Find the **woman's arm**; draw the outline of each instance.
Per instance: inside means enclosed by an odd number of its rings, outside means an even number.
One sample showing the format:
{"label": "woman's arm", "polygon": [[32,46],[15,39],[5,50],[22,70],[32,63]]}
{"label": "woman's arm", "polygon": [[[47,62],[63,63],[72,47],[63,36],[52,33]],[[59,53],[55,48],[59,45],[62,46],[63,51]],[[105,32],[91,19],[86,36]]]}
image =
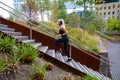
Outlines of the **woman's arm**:
{"label": "woman's arm", "polygon": [[54,29],[51,30],[53,31],[57,34],[60,34]]}

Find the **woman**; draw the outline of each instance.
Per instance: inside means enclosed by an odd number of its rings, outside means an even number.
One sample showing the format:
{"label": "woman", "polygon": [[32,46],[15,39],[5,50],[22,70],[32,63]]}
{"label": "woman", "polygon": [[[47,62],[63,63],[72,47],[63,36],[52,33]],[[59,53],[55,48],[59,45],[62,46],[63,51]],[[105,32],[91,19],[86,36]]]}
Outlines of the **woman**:
{"label": "woman", "polygon": [[67,35],[68,33],[66,29],[64,24],[64,20],[63,19],[59,19],[57,22],[57,23],[59,26],[60,27],[59,32],[56,32],[54,29],[53,31],[57,34],[59,35],[57,36],[61,38],[55,40],[55,44],[57,45],[58,51],[57,49],[56,53],[61,53],[62,51],[60,47],[59,43],[64,43],[64,49],[68,57],[68,60],[66,61],[71,61],[71,57],[69,52],[68,49],[68,44],[69,40]]}

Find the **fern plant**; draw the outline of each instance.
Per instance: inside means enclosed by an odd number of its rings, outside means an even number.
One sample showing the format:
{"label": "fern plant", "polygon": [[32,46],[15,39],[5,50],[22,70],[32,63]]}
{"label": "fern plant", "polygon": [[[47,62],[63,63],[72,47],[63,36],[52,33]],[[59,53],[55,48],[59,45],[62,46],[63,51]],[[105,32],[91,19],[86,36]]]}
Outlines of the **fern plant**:
{"label": "fern plant", "polygon": [[46,66],[45,65],[41,66],[42,65],[37,65],[33,64],[33,68],[34,72],[32,76],[32,79],[35,80],[44,80],[46,73]]}
{"label": "fern plant", "polygon": [[91,77],[88,73],[84,78],[83,76],[83,80],[98,80],[96,77],[92,76]]}
{"label": "fern plant", "polygon": [[63,77],[61,80],[74,80],[73,75],[71,74],[68,75]]}
{"label": "fern plant", "polygon": [[15,45],[15,39],[14,39],[7,37],[2,38],[2,36],[0,36],[0,51],[7,52],[7,53],[11,53],[13,49],[13,48]]}
{"label": "fern plant", "polygon": [[31,64],[39,54],[38,50],[37,50],[33,47],[29,45],[22,44],[18,46],[18,56],[20,57],[20,61],[23,63]]}
{"label": "fern plant", "polygon": [[0,72],[2,72],[7,69],[8,65],[9,61],[8,63],[8,58],[6,56],[4,61],[2,57],[0,57]]}

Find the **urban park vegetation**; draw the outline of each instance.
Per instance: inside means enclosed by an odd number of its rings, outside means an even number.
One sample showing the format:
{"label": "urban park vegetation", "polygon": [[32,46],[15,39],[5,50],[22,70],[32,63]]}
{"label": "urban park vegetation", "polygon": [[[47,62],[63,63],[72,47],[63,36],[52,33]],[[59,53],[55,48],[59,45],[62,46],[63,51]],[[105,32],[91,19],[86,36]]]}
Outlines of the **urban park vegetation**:
{"label": "urban park vegetation", "polygon": [[[10,45],[12,43],[14,43],[14,45],[12,44],[11,48],[13,48],[8,50],[11,52],[11,54],[7,55],[7,53],[10,53],[6,50],[2,51],[0,51],[0,80],[17,80],[22,79],[26,77],[26,79],[24,80],[49,80],[48,78],[46,79],[46,73],[47,75],[50,70],[50,75],[53,70],[54,65],[50,63],[44,61],[43,59],[37,58],[38,54],[39,54],[38,51],[29,45],[22,44],[17,42],[16,44],[15,39],[10,38],[5,36],[1,36],[0,39],[4,44],[7,41],[3,39],[9,38],[8,39],[12,42],[7,44]],[[66,76],[61,76],[60,80],[72,80],[74,79],[83,80],[81,76],[81,79],[80,76],[74,75],[70,75]],[[96,78],[92,79],[89,75],[90,79],[95,80],[93,79],[97,80]],[[28,73],[23,73],[26,71]],[[87,79],[86,80],[89,78],[87,76]],[[29,79],[27,78],[28,76],[29,78]],[[77,78],[79,77],[80,79]],[[6,43],[5,45],[7,45]],[[1,48],[1,44],[0,46]],[[14,47],[14,51],[13,49]],[[29,69],[29,73],[28,71]],[[52,76],[54,76],[53,74]],[[68,75],[68,72],[67,73]]]}

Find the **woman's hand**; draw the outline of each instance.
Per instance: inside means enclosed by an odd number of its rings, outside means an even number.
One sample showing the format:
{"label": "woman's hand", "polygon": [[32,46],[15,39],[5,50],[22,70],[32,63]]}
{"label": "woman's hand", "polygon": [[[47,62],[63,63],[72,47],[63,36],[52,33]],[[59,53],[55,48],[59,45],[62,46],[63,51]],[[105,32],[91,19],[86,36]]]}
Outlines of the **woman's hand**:
{"label": "woman's hand", "polygon": [[58,38],[63,36],[60,35],[62,34],[58,34],[57,36]]}

